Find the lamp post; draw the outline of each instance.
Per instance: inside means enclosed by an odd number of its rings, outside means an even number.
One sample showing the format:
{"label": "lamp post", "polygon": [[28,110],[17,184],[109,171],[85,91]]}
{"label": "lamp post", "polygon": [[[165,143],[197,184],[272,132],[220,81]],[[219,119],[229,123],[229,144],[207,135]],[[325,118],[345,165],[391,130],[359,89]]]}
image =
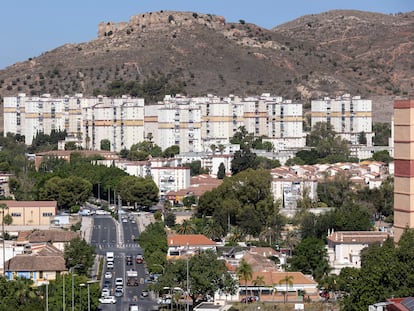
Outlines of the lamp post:
{"label": "lamp post", "polygon": [[65,289],[65,274],[62,274],[63,279],[62,282],[63,280],[62,290],[63,288],[62,293],[62,311],[65,311],[66,304]]}
{"label": "lamp post", "polygon": [[72,277],[72,294],[71,292],[72,296],[72,311],[74,311],[74,275],[73,270],[79,268],[83,266],[82,264],[78,264],[74,266],[69,269],[69,273],[71,273]]}
{"label": "lamp post", "polygon": [[5,270],[6,272],[5,263],[5,227],[4,229],[5,224],[5,220],[4,218],[5,214],[5,210],[8,209],[7,205],[5,204],[0,204],[0,208],[2,212],[2,230],[3,254],[3,276],[5,276]]}
{"label": "lamp post", "polygon": [[48,299],[49,301],[48,296],[48,289],[49,281],[48,281],[46,276],[43,278],[45,279],[46,291],[46,311],[48,311],[49,310],[48,305]]}
{"label": "lamp post", "polygon": [[187,253],[186,271],[186,293],[187,291],[186,300],[186,311],[189,311],[189,258]]}
{"label": "lamp post", "polygon": [[92,311],[90,309],[90,284],[96,283],[100,281],[94,280],[90,280],[88,281],[87,282],[87,293],[88,297],[87,295],[88,300],[87,298],[88,304],[88,311]]}
{"label": "lamp post", "polygon": [[86,284],[82,283],[80,285],[79,283],[80,291],[80,311],[81,311],[83,310],[82,305],[82,288],[86,286],[84,285]]}
{"label": "lamp post", "polygon": [[151,266],[158,266],[162,268],[163,274],[165,274],[165,269],[163,265],[159,264],[154,264]]}

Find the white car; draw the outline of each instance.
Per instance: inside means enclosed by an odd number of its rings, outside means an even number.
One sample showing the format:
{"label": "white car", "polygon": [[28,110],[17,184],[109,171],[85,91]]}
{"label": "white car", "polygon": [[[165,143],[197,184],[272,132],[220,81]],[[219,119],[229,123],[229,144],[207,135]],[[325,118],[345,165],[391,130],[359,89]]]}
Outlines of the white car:
{"label": "white car", "polygon": [[107,268],[109,269],[113,269],[114,268],[114,264],[113,261],[108,261],[107,264]]}
{"label": "white car", "polygon": [[103,288],[102,290],[101,297],[106,297],[110,296],[110,292],[109,288]]}
{"label": "white car", "polygon": [[107,279],[111,279],[112,277],[112,272],[108,271],[106,272],[105,273],[104,278]]}
{"label": "white car", "polygon": [[123,287],[123,278],[116,278],[115,281],[115,286],[118,287]]}
{"label": "white car", "polygon": [[116,302],[116,300],[114,296],[107,296],[99,298],[99,302],[102,304],[115,304]]}

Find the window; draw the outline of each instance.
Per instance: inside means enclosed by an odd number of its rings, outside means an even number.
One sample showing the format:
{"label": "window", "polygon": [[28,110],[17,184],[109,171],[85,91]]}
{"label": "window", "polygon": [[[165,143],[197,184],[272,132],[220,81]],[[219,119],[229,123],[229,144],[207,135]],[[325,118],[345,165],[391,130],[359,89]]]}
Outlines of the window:
{"label": "window", "polygon": [[53,213],[51,212],[43,212],[42,216],[45,217],[49,217],[53,216]]}
{"label": "window", "polygon": [[21,217],[21,213],[18,213],[14,212],[16,213],[11,213],[11,216],[14,217]]}

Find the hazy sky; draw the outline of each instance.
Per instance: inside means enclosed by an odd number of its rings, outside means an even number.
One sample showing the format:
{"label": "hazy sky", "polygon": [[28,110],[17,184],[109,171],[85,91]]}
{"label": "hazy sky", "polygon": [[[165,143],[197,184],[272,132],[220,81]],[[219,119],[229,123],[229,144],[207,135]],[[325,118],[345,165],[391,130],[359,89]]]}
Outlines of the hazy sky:
{"label": "hazy sky", "polygon": [[1,35],[0,60],[0,69],[53,49],[67,43],[81,43],[96,38],[98,22],[114,21],[112,22],[128,21],[130,16],[147,12],[164,10],[187,11],[201,13],[208,13],[224,16],[227,22],[237,22],[241,19],[258,25],[268,29],[307,14],[319,13],[334,9],[352,9],[375,12],[392,13],[414,11],[414,0],[112,0],[2,0],[0,22]]}

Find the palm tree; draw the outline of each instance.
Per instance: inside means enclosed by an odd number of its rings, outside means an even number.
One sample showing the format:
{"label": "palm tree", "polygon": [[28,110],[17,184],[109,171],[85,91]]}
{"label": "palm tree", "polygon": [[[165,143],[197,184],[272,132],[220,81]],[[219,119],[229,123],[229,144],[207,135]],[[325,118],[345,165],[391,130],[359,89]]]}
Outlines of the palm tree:
{"label": "palm tree", "polygon": [[247,283],[252,277],[252,269],[251,265],[247,263],[243,258],[240,262],[239,266],[236,271],[236,273],[239,278],[239,280],[243,280],[245,283],[245,299],[247,304]]}
{"label": "palm tree", "polygon": [[191,221],[189,220],[184,220],[180,226],[178,227],[177,232],[179,234],[187,235],[189,234],[193,234],[195,231],[194,227]]}
{"label": "palm tree", "polygon": [[203,229],[203,234],[209,238],[213,240],[216,239],[220,239],[223,237],[224,233],[224,231],[220,223],[213,219],[209,219],[205,225]]}
{"label": "palm tree", "polygon": [[293,276],[289,276],[287,272],[286,275],[286,276],[279,281],[279,285],[285,284],[286,285],[286,289],[284,293],[284,303],[287,303],[288,299],[288,285],[290,288],[293,284]]}
{"label": "palm tree", "polygon": [[301,234],[296,230],[289,230],[286,236],[286,242],[288,246],[289,250],[289,254],[287,255],[292,255],[292,253],[295,247],[299,244],[300,240],[299,234]]}
{"label": "palm tree", "polygon": [[218,151],[219,149],[220,154],[223,154],[224,150],[225,150],[225,146],[223,144],[219,144],[218,147]]}
{"label": "palm tree", "polygon": [[211,143],[210,148],[213,154],[214,155],[216,151],[217,147],[215,144],[212,144]]}
{"label": "palm tree", "polygon": [[259,301],[261,300],[261,296],[263,284],[264,286],[265,284],[264,276],[262,274],[261,276],[257,276],[253,281],[253,285],[259,287],[260,287],[259,292]]}
{"label": "palm tree", "polygon": [[10,225],[12,222],[12,218],[9,214],[5,215],[5,211],[8,210],[8,206],[6,204],[2,203],[1,205],[0,203],[0,209],[2,213],[2,230],[3,248],[3,276],[5,276],[5,270],[6,272],[5,265],[5,233],[4,226],[6,225]]}

